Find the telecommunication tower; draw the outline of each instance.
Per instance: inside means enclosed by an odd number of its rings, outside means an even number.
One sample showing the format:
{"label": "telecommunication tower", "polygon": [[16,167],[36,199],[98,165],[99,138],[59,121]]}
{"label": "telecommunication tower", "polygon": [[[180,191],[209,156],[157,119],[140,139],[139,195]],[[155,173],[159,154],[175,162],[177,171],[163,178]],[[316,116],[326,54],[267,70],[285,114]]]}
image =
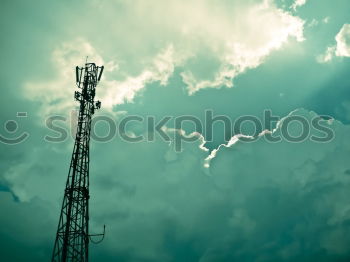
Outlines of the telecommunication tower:
{"label": "telecommunication tower", "polygon": [[101,78],[104,67],[97,66],[93,63],[86,63],[84,67],[76,67],[76,84],[81,91],[75,91],[75,99],[80,102],[80,107],[75,142],[68,174],[60,216],[57,231],[52,257],[53,262],[81,261],[88,262],[88,249],[89,241],[91,236],[104,236],[104,234],[93,235],[89,235],[89,161],[90,163],[89,148],[90,136],[92,115],[94,114],[95,110],[101,107],[101,101],[94,101],[95,95],[95,91],[97,84]]}

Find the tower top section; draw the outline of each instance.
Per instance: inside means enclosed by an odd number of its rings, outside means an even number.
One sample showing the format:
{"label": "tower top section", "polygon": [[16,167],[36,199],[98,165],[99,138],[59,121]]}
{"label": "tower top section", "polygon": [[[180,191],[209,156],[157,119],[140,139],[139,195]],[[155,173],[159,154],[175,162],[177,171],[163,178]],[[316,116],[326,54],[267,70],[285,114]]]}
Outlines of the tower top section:
{"label": "tower top section", "polygon": [[91,77],[91,80],[96,82],[96,84],[100,81],[104,68],[104,66],[96,66],[96,64],[94,63],[86,63],[84,67],[81,67],[77,66],[76,69],[76,82],[78,86],[79,87],[80,87],[84,80],[83,75],[84,77],[84,71],[87,73],[88,77]]}
{"label": "tower top section", "polygon": [[105,66],[98,66],[94,63],[86,63],[84,67],[76,67],[76,85],[82,91],[75,91],[75,99],[80,102],[81,106],[88,107],[91,109],[91,113],[94,114],[95,110],[101,107],[101,101],[94,101],[95,96],[96,92],[95,90],[97,85],[101,78]]}

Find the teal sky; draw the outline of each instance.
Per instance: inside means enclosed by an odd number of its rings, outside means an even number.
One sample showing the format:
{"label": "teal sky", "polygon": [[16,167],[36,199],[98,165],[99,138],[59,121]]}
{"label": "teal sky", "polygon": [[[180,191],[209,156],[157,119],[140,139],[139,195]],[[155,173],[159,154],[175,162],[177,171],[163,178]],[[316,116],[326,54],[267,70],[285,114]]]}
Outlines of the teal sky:
{"label": "teal sky", "polygon": [[[1,78],[1,136],[12,140],[26,131],[30,136],[22,143],[11,145],[0,142],[1,163],[0,168],[0,261],[48,261],[51,256],[62,198],[74,140],[70,135],[61,144],[44,141],[44,136],[56,134],[45,126],[45,120],[52,115],[68,116],[78,106],[73,97],[75,89],[75,65],[83,65],[87,55],[89,61],[105,66],[105,71],[97,90],[97,98],[102,101],[102,108],[95,116],[109,116],[117,122],[128,116],[155,116],[157,122],[165,116],[176,117],[186,115],[195,116],[203,122],[206,110],[213,110],[214,115],[225,115],[233,121],[240,116],[249,115],[262,120],[266,108],[281,118],[290,114],[304,117],[309,120],[320,115],[327,115],[335,120],[323,121],[334,133],[334,139],[326,143],[318,143],[308,139],[300,143],[287,142],[270,143],[263,139],[250,143],[234,142],[233,134],[219,123],[214,126],[212,141],[207,130],[201,132],[188,123],[181,128],[186,136],[196,131],[197,141],[184,144],[182,152],[175,152],[173,139],[170,143],[157,137],[156,141],[133,143],[124,141],[118,136],[106,143],[92,141],[90,173],[90,232],[99,233],[105,223],[108,231],[105,240],[99,245],[90,244],[90,261],[226,262],[231,261],[350,261],[350,77],[350,2],[346,0],[200,0],[109,0],[43,1],[3,0],[1,4],[0,74]],[[146,135],[148,126],[134,122],[128,126],[129,135]],[[280,135],[283,125],[262,126],[262,139],[269,131]],[[19,128],[11,134],[5,127],[9,120],[16,120]],[[105,135],[109,128],[102,122],[96,126],[96,134]],[[174,139],[174,122],[170,120],[165,131]],[[245,126],[242,135],[251,135],[251,128]],[[66,121],[60,125],[68,131],[70,122]],[[27,117],[17,117],[17,112],[27,112]],[[298,127],[292,125],[292,132],[298,132]],[[318,134],[312,128],[309,136]]]}

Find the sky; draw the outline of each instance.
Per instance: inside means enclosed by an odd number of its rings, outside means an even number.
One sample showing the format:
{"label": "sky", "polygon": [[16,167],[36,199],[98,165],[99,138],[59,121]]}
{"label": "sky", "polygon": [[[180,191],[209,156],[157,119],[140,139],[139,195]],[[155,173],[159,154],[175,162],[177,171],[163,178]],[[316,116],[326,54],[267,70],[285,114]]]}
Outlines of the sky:
{"label": "sky", "polygon": [[[350,2],[346,0],[133,0],[76,0],[47,1],[3,0],[1,7],[0,75],[2,82],[1,86],[0,173],[0,261],[50,261],[74,140],[74,132],[78,103],[74,101],[75,81],[75,66],[83,66],[86,60],[106,67],[96,91],[96,98],[102,102],[102,108],[96,113],[90,152],[90,233],[100,233],[106,224],[106,237],[99,245],[90,244],[90,261],[220,262],[233,261],[349,261],[350,257],[350,138]],[[239,130],[218,121],[208,129],[207,112],[231,123],[242,117],[262,122],[257,127],[246,122]],[[318,124],[310,126],[304,138],[297,141],[286,138],[286,131],[291,139],[305,132],[295,119]],[[150,129],[149,119],[158,123],[169,116],[159,133]],[[124,136],[116,126],[131,117],[142,118],[128,123]],[[271,124],[267,122],[265,115],[267,111],[279,118]],[[201,127],[190,121],[179,123],[176,119],[190,118],[199,120]],[[140,136],[155,138],[134,142],[129,140]],[[53,116],[57,121],[55,130],[48,123]],[[268,138],[282,136],[282,140],[273,142]],[[48,141],[61,136],[58,142]]]}

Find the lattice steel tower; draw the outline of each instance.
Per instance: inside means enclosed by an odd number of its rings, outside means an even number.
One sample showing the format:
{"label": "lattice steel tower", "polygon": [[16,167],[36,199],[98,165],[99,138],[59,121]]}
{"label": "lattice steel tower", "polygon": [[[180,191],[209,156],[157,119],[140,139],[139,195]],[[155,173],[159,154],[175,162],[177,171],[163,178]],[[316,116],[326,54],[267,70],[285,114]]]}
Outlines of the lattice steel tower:
{"label": "lattice steel tower", "polygon": [[89,233],[89,195],[89,148],[91,125],[92,116],[96,109],[100,108],[102,102],[94,101],[96,87],[101,77],[104,67],[99,67],[92,63],[86,63],[84,67],[76,67],[76,79],[77,85],[81,92],[75,90],[75,99],[80,102],[80,108],[75,142],[70,165],[59,221],[52,257],[52,261],[58,262],[75,261],[88,261],[88,248],[90,236]]}

